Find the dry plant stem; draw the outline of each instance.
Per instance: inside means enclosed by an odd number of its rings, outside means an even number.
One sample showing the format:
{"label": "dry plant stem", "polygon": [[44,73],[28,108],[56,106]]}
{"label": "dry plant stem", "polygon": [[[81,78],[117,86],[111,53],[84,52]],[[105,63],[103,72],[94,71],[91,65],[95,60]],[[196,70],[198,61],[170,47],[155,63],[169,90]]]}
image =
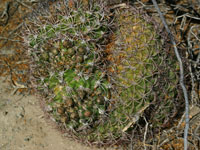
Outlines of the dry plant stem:
{"label": "dry plant stem", "polygon": [[33,10],[33,9],[21,1],[20,0],[16,0],[18,3],[31,10]]}
{"label": "dry plant stem", "polygon": [[11,67],[6,60],[5,62],[4,60],[5,65],[6,64],[10,71],[10,78],[12,85],[14,89],[12,93],[12,95],[15,95],[18,90],[21,89],[27,89],[28,87],[22,84],[20,84],[13,80],[13,71]]}
{"label": "dry plant stem", "polygon": [[4,44],[8,41],[17,42],[21,42],[21,40],[19,40],[11,39],[10,36],[12,35],[18,30],[22,27],[23,23],[22,23],[18,25],[14,30],[9,33],[7,37],[1,37],[0,35],[0,41],[1,39],[4,40]]}
{"label": "dry plant stem", "polygon": [[189,69],[192,83],[192,88],[191,99],[193,104],[197,103],[198,100],[198,96],[195,90],[195,83],[194,79],[195,81],[194,77],[195,78],[193,73],[192,72],[192,66],[190,63]]}
{"label": "dry plant stem", "polygon": [[149,123],[147,121],[145,117],[144,116],[145,123],[146,121],[145,130],[143,143],[144,145],[144,150],[147,150],[146,143],[146,139],[148,127]]}
{"label": "dry plant stem", "polygon": [[184,138],[184,150],[187,150],[188,144],[187,137],[188,137],[189,121],[189,107],[188,96],[186,88],[184,84],[184,73],[183,64],[177,48],[176,45],[176,43],[172,34],[166,22],[164,17],[161,12],[156,1],[157,0],[152,0],[153,3],[155,7],[159,14],[163,24],[164,24],[165,27],[170,37],[171,42],[173,45],[176,56],[179,62],[180,70],[180,84],[182,88],[184,94],[185,104],[185,121]]}
{"label": "dry plant stem", "polygon": [[[198,56],[196,62],[191,61],[190,63],[190,67],[189,67],[192,83],[192,93],[191,98],[194,105],[194,101],[196,104],[198,100],[198,95],[195,90],[195,76],[192,71],[192,65],[194,65],[194,66],[198,64],[199,60],[198,61]],[[200,41],[200,39],[195,34],[192,30],[196,28],[199,28],[199,26],[192,26],[190,29],[187,40],[188,44],[188,53],[193,57],[192,51],[195,51],[195,49],[193,49],[192,42],[192,36],[195,37],[196,40],[199,41]]]}
{"label": "dry plant stem", "polygon": [[0,40],[3,40],[16,42],[20,42],[20,40],[16,40],[4,37],[1,37],[0,35]]}
{"label": "dry plant stem", "polygon": [[9,7],[9,3],[8,1],[5,5],[5,8],[1,16],[0,17],[0,18],[4,18],[2,17],[6,16],[6,24],[7,22],[9,17],[8,12]]}

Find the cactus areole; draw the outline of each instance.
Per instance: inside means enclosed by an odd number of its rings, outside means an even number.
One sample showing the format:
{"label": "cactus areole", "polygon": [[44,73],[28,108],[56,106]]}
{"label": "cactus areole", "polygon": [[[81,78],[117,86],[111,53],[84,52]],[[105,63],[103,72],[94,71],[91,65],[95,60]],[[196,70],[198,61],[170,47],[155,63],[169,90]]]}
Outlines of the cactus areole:
{"label": "cactus areole", "polygon": [[143,12],[129,5],[125,8],[115,8],[111,14],[106,6],[106,2],[100,1],[92,1],[87,4],[78,2],[69,8],[65,7],[64,1],[60,0],[50,7],[48,11],[43,14],[28,19],[24,27],[23,35],[25,46],[32,61],[31,68],[31,81],[32,85],[42,97],[44,105],[44,109],[61,130],[71,134],[68,135],[86,143],[91,143],[99,145],[109,145],[119,143],[125,140],[128,144],[133,133],[143,132],[143,129],[138,130],[138,125],[145,127],[144,120],[149,122],[152,131],[162,127],[172,118],[171,114],[176,110],[176,104],[179,99],[178,94],[178,80],[177,76],[178,66],[172,53],[164,47],[165,41],[162,37],[159,29],[153,20]]}

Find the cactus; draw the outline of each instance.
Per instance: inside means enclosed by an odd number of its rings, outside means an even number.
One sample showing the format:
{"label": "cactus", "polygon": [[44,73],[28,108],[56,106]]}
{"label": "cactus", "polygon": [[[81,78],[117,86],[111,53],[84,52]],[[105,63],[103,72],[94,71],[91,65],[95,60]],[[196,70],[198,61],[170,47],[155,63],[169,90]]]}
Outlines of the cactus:
{"label": "cactus", "polygon": [[107,143],[112,136],[116,139],[123,139],[124,132],[129,132],[139,119],[141,116],[145,116],[144,112],[150,110],[150,106],[157,110],[153,111],[146,116],[154,129],[157,128],[161,128],[168,119],[175,108],[175,101],[178,92],[177,88],[178,80],[177,73],[178,65],[173,56],[168,54],[162,50],[162,43],[160,39],[161,38],[153,23],[147,21],[149,18],[134,8],[130,8],[126,10],[116,10],[116,21],[118,26],[114,42],[109,45],[107,51],[109,51],[107,58],[111,64],[108,67],[108,77],[112,85],[112,95],[113,109],[109,114],[108,120],[99,125],[97,130],[102,134],[100,134],[101,140],[107,139]]}
{"label": "cactus", "polygon": [[52,109],[52,114],[57,122],[62,123],[70,129],[79,130],[85,126],[91,126],[103,113],[98,110],[106,111],[107,104],[106,99],[109,95],[109,84],[103,71],[100,60],[101,51],[97,44],[103,44],[109,29],[108,21],[103,15],[102,8],[95,4],[91,10],[86,11],[81,7],[74,10],[69,10],[66,15],[59,14],[57,17],[56,23],[41,25],[32,32],[28,34],[28,46],[30,49],[30,55],[32,58],[36,67],[32,70],[37,70],[34,74],[39,77],[36,83],[37,90],[51,98],[47,103]]}
{"label": "cactus", "polygon": [[105,9],[105,4],[101,1],[91,1],[89,7],[77,3],[75,8],[59,8],[65,4],[58,1],[54,10],[58,8],[63,11],[56,11],[56,15],[50,14],[49,16],[39,17],[34,21],[28,21],[24,29],[23,33],[25,45],[32,60],[32,83],[43,97],[45,97],[45,105],[49,107],[48,112],[54,119],[57,124],[68,131],[72,131],[80,140],[96,144],[112,144],[130,137],[130,131],[137,121],[148,112],[150,108],[154,108],[147,120],[152,124],[152,128],[156,128],[162,126],[167,119],[166,114],[170,114],[175,107],[173,101],[176,97],[177,93],[177,64],[172,57],[167,52],[161,51],[163,44],[161,41],[161,37],[154,25],[145,14],[136,9],[131,6],[126,10],[120,9],[116,9],[113,13],[115,17],[111,16]]}

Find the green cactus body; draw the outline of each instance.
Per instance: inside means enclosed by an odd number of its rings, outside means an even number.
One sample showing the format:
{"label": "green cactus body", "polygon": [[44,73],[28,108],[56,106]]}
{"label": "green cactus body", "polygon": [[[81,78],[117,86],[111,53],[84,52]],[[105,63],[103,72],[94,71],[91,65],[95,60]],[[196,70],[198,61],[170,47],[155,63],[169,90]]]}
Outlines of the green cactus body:
{"label": "green cactus body", "polygon": [[[95,0],[94,5],[90,4],[90,10],[80,6],[75,9],[67,9],[57,15],[56,21],[52,22],[41,25],[30,26],[31,30],[27,34],[29,53],[34,62],[32,68],[36,86],[39,92],[46,97],[46,104],[52,108],[50,113],[58,124],[70,130],[76,131],[81,140],[97,143],[111,143],[117,140],[123,140],[124,136],[130,136],[129,132],[135,124],[141,117],[149,106],[159,103],[159,107],[153,106],[157,110],[152,112],[149,117],[150,123],[156,128],[163,124],[167,118],[165,114],[169,114],[174,108],[173,100],[177,94],[177,80],[176,73],[177,65],[173,58],[168,56],[166,52],[161,52],[162,46],[161,40],[152,22],[145,20],[145,15],[134,8],[124,10],[118,9],[114,11],[115,19],[113,22],[115,26],[111,25],[110,17],[100,5]],[[115,39],[109,39],[112,44],[109,49],[105,49],[106,45],[110,45],[105,40],[113,27],[116,29],[111,32],[114,34]]]}
{"label": "green cactus body", "polygon": [[[148,116],[154,128],[159,128],[166,120],[168,118],[166,114],[170,114],[174,108],[173,102],[177,93],[176,89],[178,81],[176,69],[178,69],[178,64],[174,61],[172,57],[167,57],[166,52],[161,52],[162,46],[159,35],[156,32],[152,23],[145,21],[142,15],[138,13],[132,13],[131,10],[118,10],[116,16],[116,21],[119,25],[115,36],[115,41],[109,49],[110,53],[109,57],[113,58],[110,65],[113,70],[110,74],[109,78],[113,83],[113,88],[118,93],[111,92],[114,103],[112,110],[108,115],[108,119],[101,122],[93,133],[93,135],[88,135],[90,139],[95,138],[106,143],[110,141],[114,136],[114,139],[122,139],[125,132],[129,133],[148,107],[153,103],[160,101],[160,103],[156,111]],[[158,83],[161,76],[163,83]],[[160,90],[158,86],[163,86]],[[98,138],[94,136],[98,134]]]}
{"label": "green cactus body", "polygon": [[[37,76],[43,80],[37,80],[37,89],[40,90],[50,97],[50,94],[52,98],[45,103],[53,108],[53,115],[56,121],[63,123],[70,128],[77,129],[84,125],[91,125],[102,115],[97,111],[97,107],[102,107],[103,110],[106,110],[105,100],[103,98],[101,105],[96,103],[98,96],[107,97],[108,91],[109,93],[108,82],[102,70],[97,69],[98,57],[98,48],[96,44],[101,44],[102,39],[108,31],[107,20],[101,16],[102,14],[100,6],[96,5],[90,10],[86,11],[81,7],[77,9],[68,11],[66,16],[58,15],[56,23],[42,25],[34,29],[34,33],[28,35],[29,46],[31,50],[30,54],[36,63]],[[40,72],[39,68],[43,68]],[[63,112],[62,116],[59,112]],[[36,48],[38,52],[35,52]],[[45,67],[50,67],[49,69]]]}

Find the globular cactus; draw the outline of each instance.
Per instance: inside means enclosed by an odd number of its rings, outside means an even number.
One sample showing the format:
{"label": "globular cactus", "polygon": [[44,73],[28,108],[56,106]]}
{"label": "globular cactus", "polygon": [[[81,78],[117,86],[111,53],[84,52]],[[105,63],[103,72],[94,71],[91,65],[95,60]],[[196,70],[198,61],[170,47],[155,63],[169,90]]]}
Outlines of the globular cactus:
{"label": "globular cactus", "polygon": [[[91,1],[87,3],[87,7],[79,1],[73,8],[61,8],[64,4],[58,1],[54,8],[56,12],[51,13],[46,16],[40,17],[33,21],[28,21],[24,28],[26,32],[23,33],[25,44],[32,61],[32,83],[45,99],[45,104],[48,108],[48,112],[60,127],[68,131],[72,131],[80,140],[102,145],[116,143],[120,141],[128,141],[131,135],[132,128],[142,116],[146,117],[152,125],[152,129],[160,127],[166,123],[171,113],[176,108],[175,101],[177,100],[178,86],[177,72],[178,66],[172,55],[169,54],[163,47],[162,37],[150,17],[129,5],[126,9],[118,8],[109,13],[109,8],[101,1]],[[147,112],[151,112],[147,117]]]}
{"label": "globular cactus", "polygon": [[[103,70],[101,59],[102,43],[106,44],[104,38],[108,35],[109,25],[109,20],[105,18],[103,10],[100,6],[95,3],[94,4],[91,9],[86,11],[83,7],[75,9],[68,10],[59,14],[57,14],[55,22],[49,22],[43,18],[35,22],[36,29],[31,26],[27,23],[27,27],[32,31],[27,33],[28,45],[30,51],[29,53],[34,62],[32,66],[33,72],[35,79],[39,79],[35,83],[38,90],[48,97],[52,97],[45,103],[50,106],[52,110],[51,111],[55,120],[74,130],[80,130],[85,126],[90,126],[102,115],[102,111],[105,112],[108,105],[106,101],[109,97],[110,90],[109,89],[109,84],[106,78],[105,72]],[[46,21],[43,25],[39,25],[42,21]]]}
{"label": "globular cactus", "polygon": [[[110,63],[107,67],[108,71],[108,78],[112,86],[112,110],[109,114],[108,120],[99,125],[97,130],[101,133],[99,137],[103,140],[107,139],[106,143],[109,142],[111,136],[119,140],[124,138],[123,135],[132,131],[134,126],[140,118],[146,117],[151,124],[153,129],[164,128],[167,123],[173,118],[172,113],[177,112],[177,103],[181,104],[183,102],[181,96],[177,96],[179,92],[178,87],[178,78],[177,73],[179,66],[173,54],[163,47],[165,42],[162,41],[164,37],[159,34],[159,28],[157,28],[152,19],[133,7],[129,7],[129,9],[118,9],[115,11],[116,19],[118,26],[114,36],[113,37],[113,42],[108,45],[106,50],[108,54],[107,57]],[[180,102],[176,102],[178,98]]]}
{"label": "globular cactus", "polygon": [[173,118],[177,116],[177,109],[182,107],[183,100],[180,94],[178,83],[178,74],[177,74],[179,67],[174,55],[168,49],[164,47],[164,37],[159,33],[159,29],[153,20],[142,12],[130,6],[129,8],[123,9],[116,9],[115,12],[116,21],[117,25],[115,33],[112,38],[112,42],[108,44],[106,50],[108,63],[107,68],[108,81],[112,85],[111,90],[111,96],[108,116],[98,124],[95,131],[88,136],[89,140],[96,136],[100,143],[111,144],[115,141],[127,143],[131,137],[134,131],[135,138],[144,132],[144,128],[138,132],[136,127],[140,119],[141,123],[144,117],[151,125],[151,129],[155,132],[166,127],[169,122],[172,123]]}

